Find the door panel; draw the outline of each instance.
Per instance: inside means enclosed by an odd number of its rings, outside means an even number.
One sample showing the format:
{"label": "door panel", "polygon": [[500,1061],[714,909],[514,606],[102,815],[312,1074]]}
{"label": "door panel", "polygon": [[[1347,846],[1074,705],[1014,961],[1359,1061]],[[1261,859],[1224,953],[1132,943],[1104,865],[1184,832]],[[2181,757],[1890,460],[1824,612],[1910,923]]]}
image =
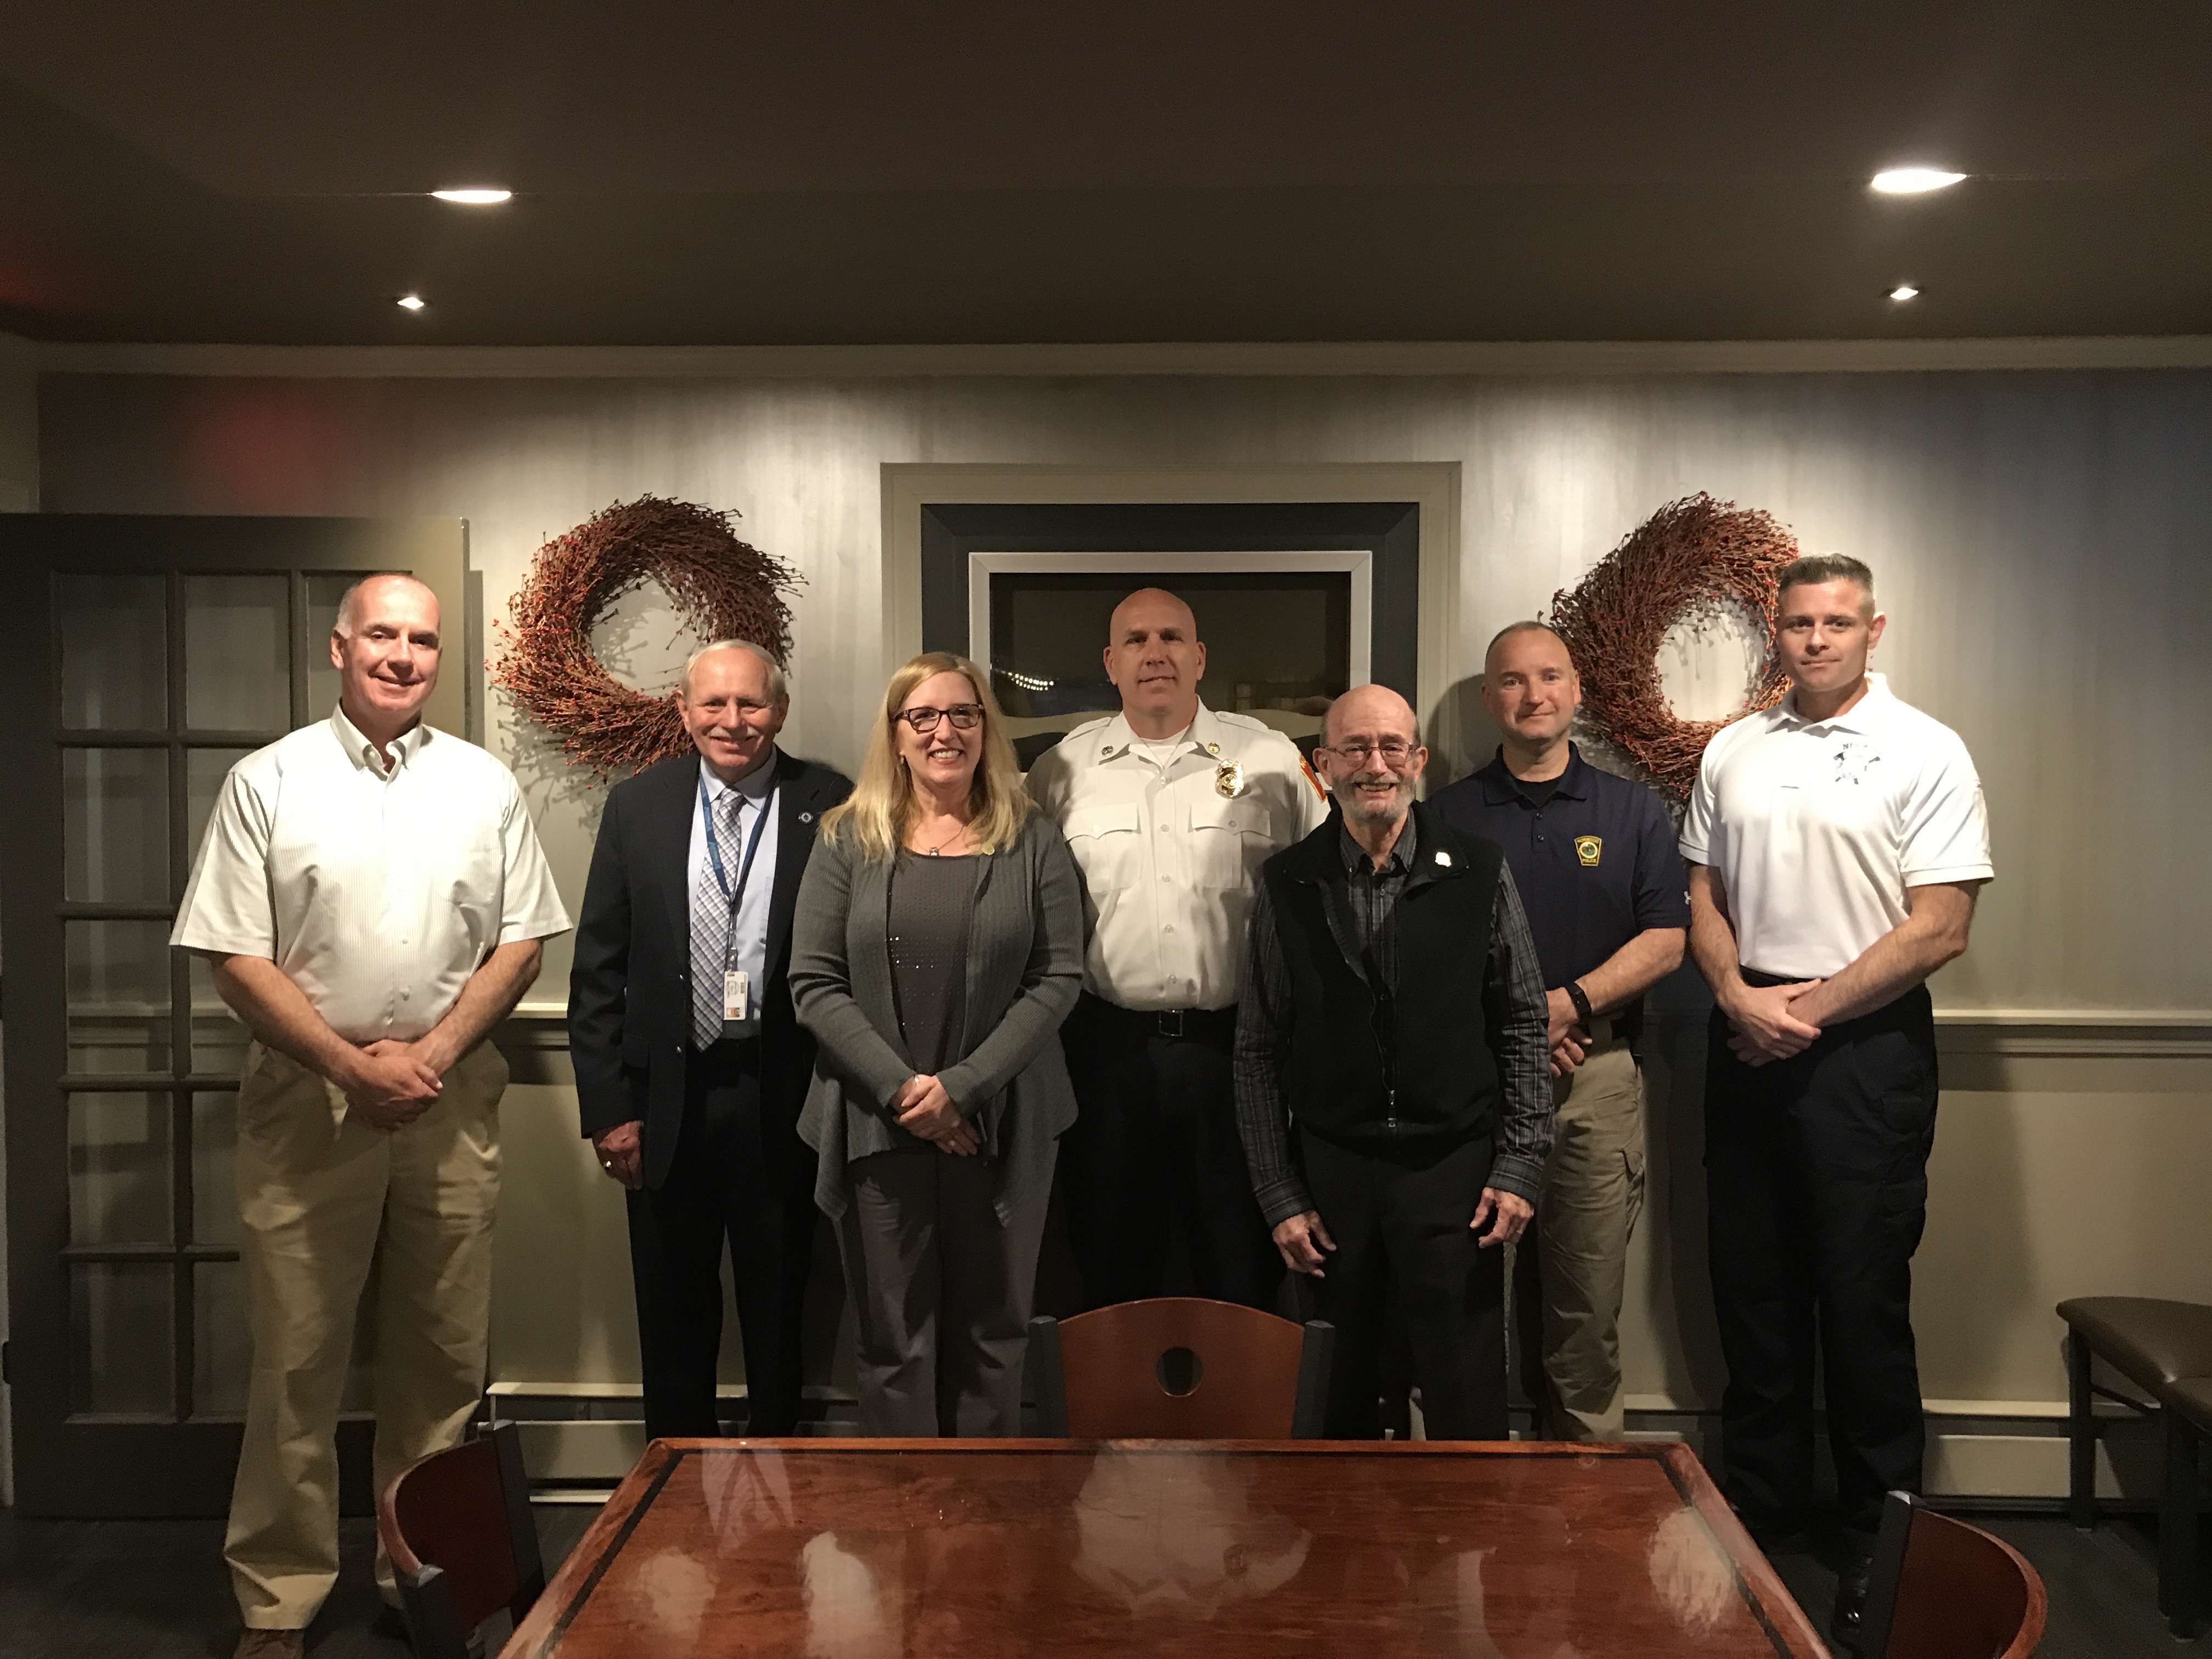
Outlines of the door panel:
{"label": "door panel", "polygon": [[[0,1012],[5,1035],[12,1407],[18,1511],[33,1516],[215,1515],[226,1508],[250,1363],[233,1164],[237,1080],[246,1036],[217,998],[205,963],[169,951],[167,940],[199,838],[229,768],[246,753],[331,710],[338,691],[326,644],[338,597],[362,573],[410,569],[440,594],[447,642],[444,673],[425,716],[444,730],[465,731],[465,528],[461,522],[14,515],[0,518],[0,557],[37,608],[25,647],[29,684],[50,688],[50,701],[0,727],[0,756],[16,789],[0,824],[0,924],[6,945]],[[367,1502],[364,1422],[340,1431],[348,1507]],[[347,1409],[367,1404],[360,1334]]]}

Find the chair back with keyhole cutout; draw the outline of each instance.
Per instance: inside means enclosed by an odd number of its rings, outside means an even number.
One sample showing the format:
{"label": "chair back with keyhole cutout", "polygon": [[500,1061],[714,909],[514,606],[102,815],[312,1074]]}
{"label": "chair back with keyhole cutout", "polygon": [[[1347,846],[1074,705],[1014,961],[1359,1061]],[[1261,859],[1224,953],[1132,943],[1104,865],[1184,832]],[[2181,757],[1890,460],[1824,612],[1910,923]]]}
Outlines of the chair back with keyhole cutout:
{"label": "chair back with keyhole cutout", "polygon": [[1193,1297],[1164,1297],[1117,1304],[1059,1321],[1041,1317],[1031,1321],[1028,1376],[1044,1435],[1079,1438],[1259,1439],[1313,1438],[1321,1435],[1334,1330],[1322,1321],[1303,1325],[1243,1305]]}

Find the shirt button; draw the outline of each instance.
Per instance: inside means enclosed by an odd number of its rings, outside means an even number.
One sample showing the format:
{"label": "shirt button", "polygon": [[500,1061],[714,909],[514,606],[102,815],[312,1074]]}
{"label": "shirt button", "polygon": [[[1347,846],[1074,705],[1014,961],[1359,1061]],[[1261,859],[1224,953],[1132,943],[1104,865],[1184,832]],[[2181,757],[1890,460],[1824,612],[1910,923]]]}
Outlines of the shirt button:
{"label": "shirt button", "polygon": [[1168,933],[1172,933],[1175,930],[1173,924],[1167,924],[1163,931]]}

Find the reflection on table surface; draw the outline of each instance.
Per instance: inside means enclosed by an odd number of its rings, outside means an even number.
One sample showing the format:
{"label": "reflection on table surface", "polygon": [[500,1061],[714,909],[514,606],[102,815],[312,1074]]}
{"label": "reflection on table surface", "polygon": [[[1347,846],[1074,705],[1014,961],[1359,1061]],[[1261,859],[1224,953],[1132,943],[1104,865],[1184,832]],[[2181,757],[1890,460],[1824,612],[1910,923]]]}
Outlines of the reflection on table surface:
{"label": "reflection on table surface", "polygon": [[656,1443],[586,1536],[507,1651],[537,1656],[787,1654],[817,1659],[1034,1654],[1359,1655],[1437,1654],[1461,1659],[1569,1659],[1569,1656],[1818,1654],[1813,1634],[1683,1449],[1157,1443],[811,1441]]}

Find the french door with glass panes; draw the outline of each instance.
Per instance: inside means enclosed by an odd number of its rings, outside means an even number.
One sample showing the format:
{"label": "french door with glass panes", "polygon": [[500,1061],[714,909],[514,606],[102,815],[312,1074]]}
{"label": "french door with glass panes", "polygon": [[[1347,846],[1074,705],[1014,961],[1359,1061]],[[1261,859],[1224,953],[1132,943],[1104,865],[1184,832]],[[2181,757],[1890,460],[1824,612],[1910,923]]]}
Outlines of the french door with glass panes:
{"label": "french door with glass panes", "polygon": [[[252,750],[331,711],[338,692],[326,645],[338,595],[359,574],[410,569],[439,592],[447,647],[430,723],[465,730],[465,526],[459,521],[54,515],[0,515],[0,562],[20,599],[18,704],[0,728],[9,800],[0,836],[0,1033],[4,1033],[10,1417],[16,1508],[24,1515],[97,1516],[218,1514],[226,1507],[251,1365],[232,1164],[238,1073],[246,1035],[216,997],[204,962],[169,951],[167,939],[205,820],[230,765]],[[362,1424],[340,1437],[356,1504],[364,1494]]]}

